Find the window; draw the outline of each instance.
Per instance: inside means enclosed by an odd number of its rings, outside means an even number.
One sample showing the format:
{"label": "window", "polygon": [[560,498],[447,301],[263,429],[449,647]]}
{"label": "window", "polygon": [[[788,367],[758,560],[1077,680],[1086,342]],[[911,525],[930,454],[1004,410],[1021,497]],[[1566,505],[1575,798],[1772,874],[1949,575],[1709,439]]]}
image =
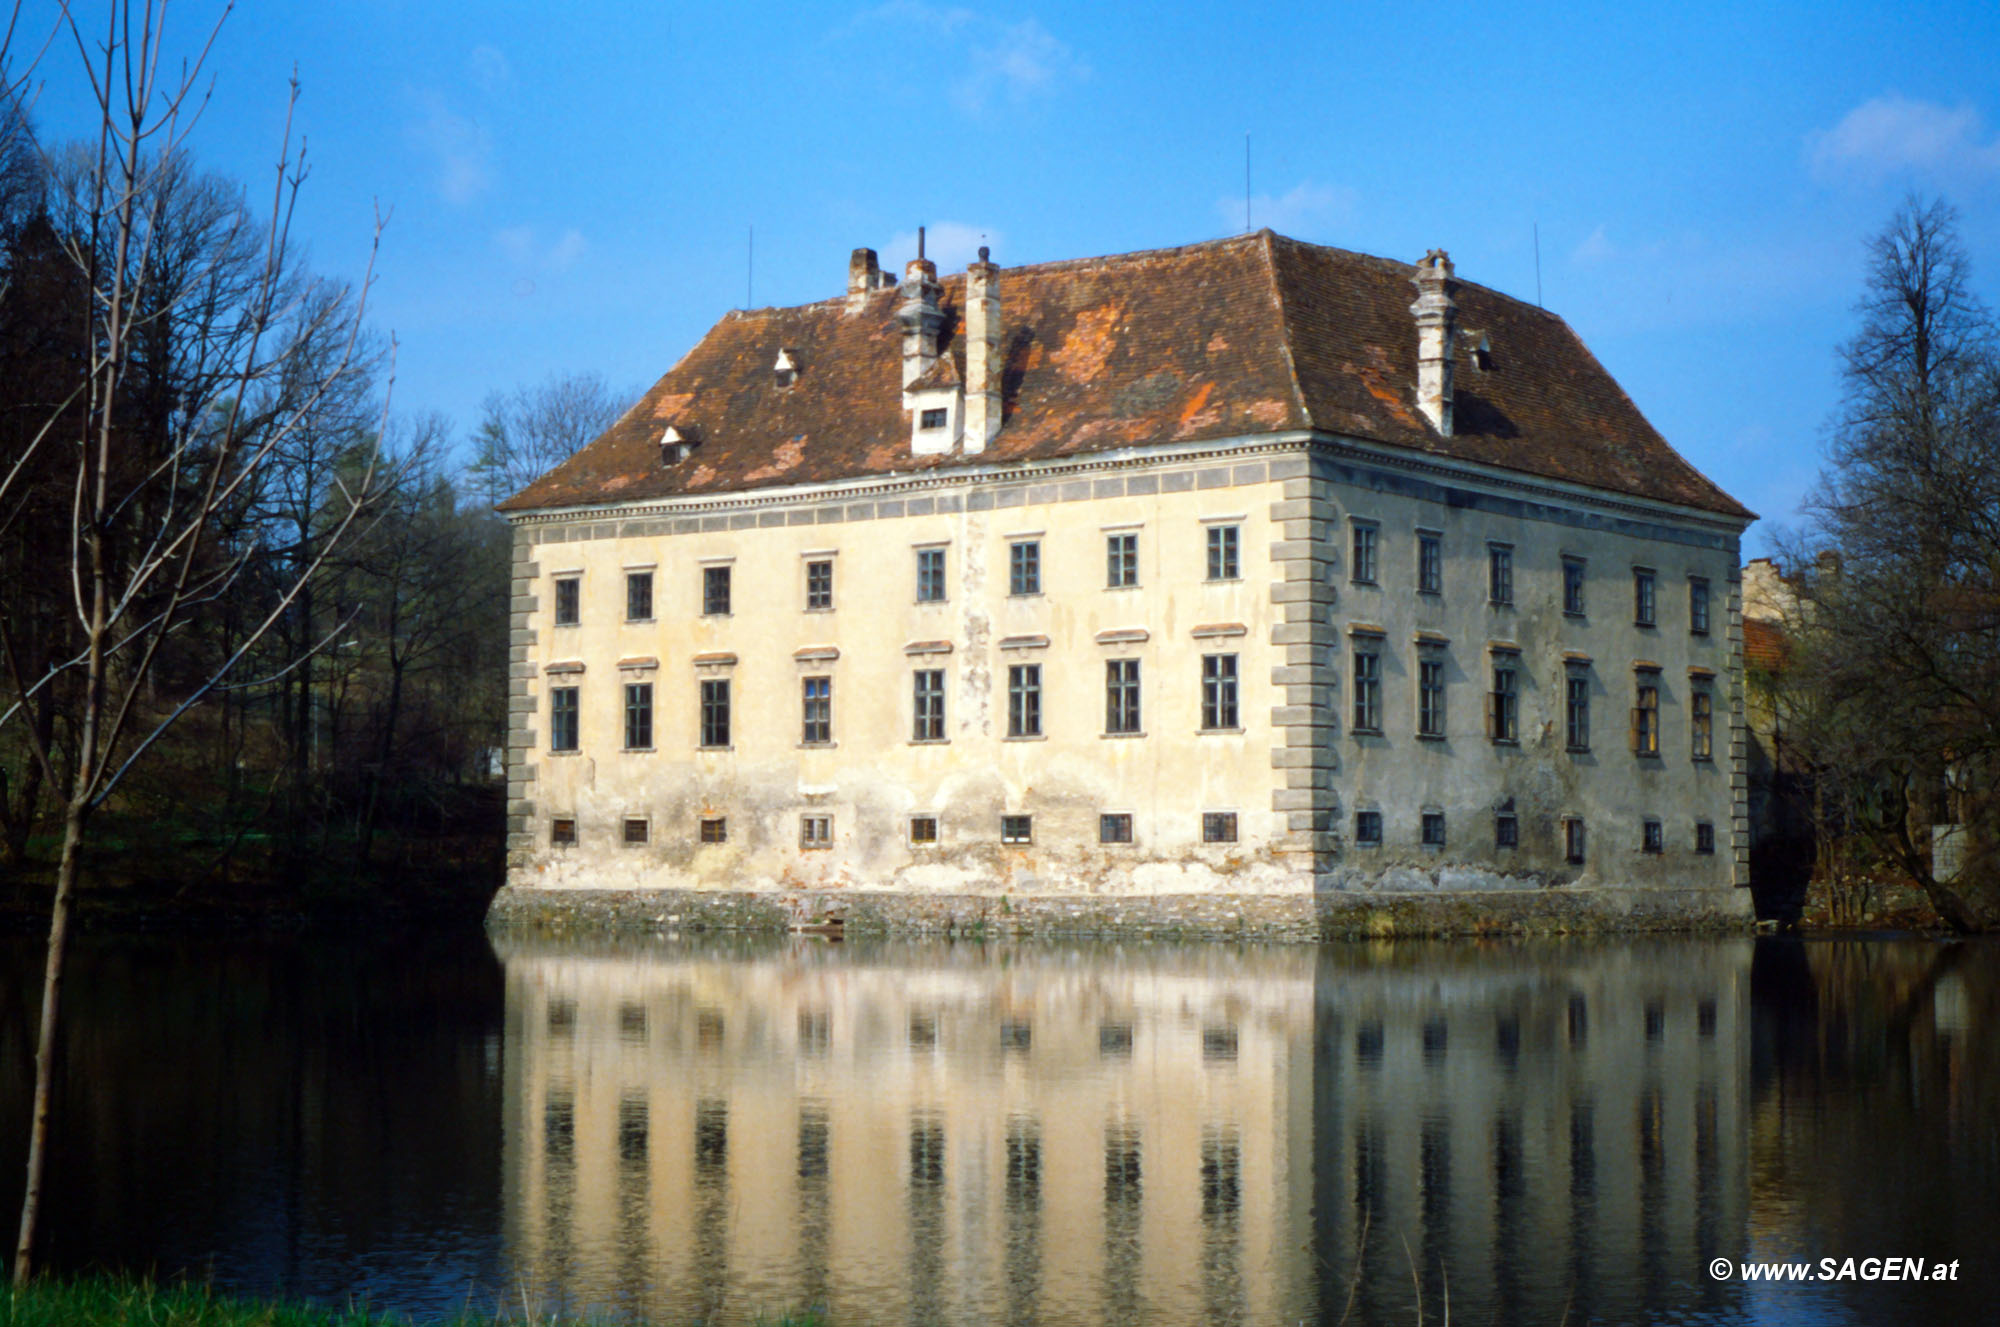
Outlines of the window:
{"label": "window", "polygon": [[921,411],[919,425],[922,430],[943,429],[948,423],[948,408],[928,408]]}
{"label": "window", "polygon": [[1133,840],[1132,815],[1128,813],[1108,813],[1100,815],[1099,836],[1100,844],[1131,844]]}
{"label": "window", "polygon": [[1352,547],[1351,578],[1355,583],[1374,584],[1377,580],[1378,528],[1371,524],[1355,524],[1352,529]]}
{"label": "window", "polygon": [[1239,526],[1233,525],[1212,525],[1207,528],[1207,578],[1210,582],[1240,579],[1239,558]]}
{"label": "window", "polygon": [[728,615],[731,610],[731,566],[707,566],[703,570],[703,615],[710,616]]}
{"label": "window", "polygon": [[1690,697],[1691,746],[1692,758],[1698,761],[1712,760],[1712,694],[1706,690],[1695,690]]}
{"label": "window", "polygon": [[1715,837],[1713,823],[1706,821],[1697,821],[1695,827],[1695,851],[1700,854],[1712,855],[1715,850]]}
{"label": "window", "polygon": [[1001,820],[1001,842],[1011,844],[1025,844],[1032,842],[1032,815],[1002,815]]}
{"label": "window", "polygon": [[938,821],[936,816],[913,816],[909,823],[909,836],[911,845],[934,845],[938,838]]}
{"label": "window", "polygon": [[1512,659],[1495,663],[1493,670],[1489,714],[1489,738],[1496,743],[1518,742],[1518,676]]}
{"label": "window", "polygon": [[575,687],[557,687],[550,690],[551,706],[550,751],[577,751],[579,747],[578,717],[579,709],[579,689]]}
{"label": "window", "polygon": [[1442,738],[1445,734],[1445,700],[1444,661],[1436,659],[1424,659],[1419,662],[1418,736],[1430,738]]}
{"label": "window", "polygon": [[1233,843],[1238,841],[1238,818],[1235,812],[1204,812],[1202,818],[1202,838],[1204,843]]}
{"label": "window", "polygon": [[1433,848],[1442,848],[1446,841],[1446,824],[1444,812],[1422,812],[1421,821],[1421,841],[1423,846]]}
{"label": "window", "polygon": [[1585,563],[1580,559],[1565,557],[1563,561],[1563,612],[1569,616],[1583,616],[1585,612]]}
{"label": "window", "polygon": [[1238,693],[1238,656],[1234,654],[1203,655],[1202,664],[1202,729],[1207,730],[1233,730],[1239,728]]}
{"label": "window", "polygon": [[1586,843],[1584,822],[1578,818],[1568,818],[1563,821],[1564,830],[1565,858],[1570,865],[1581,865],[1585,860],[1585,851]]}
{"label": "window", "polygon": [[806,611],[825,611],[833,608],[833,563],[829,560],[814,560],[806,563]]}
{"label": "window", "polygon": [[1356,811],[1355,824],[1355,840],[1358,846],[1379,846],[1382,842],[1382,814],[1375,810]]}
{"label": "window", "polygon": [[1354,730],[1361,732],[1376,733],[1381,732],[1381,660],[1379,652],[1371,646],[1367,647],[1356,645],[1353,655]]}
{"label": "window", "polygon": [[1659,755],[1659,691],[1656,674],[1639,673],[1636,691],[1636,703],[1633,711],[1632,734],[1632,747],[1636,755],[1651,757]]}
{"label": "window", "polygon": [[700,746],[710,748],[727,748],[731,741],[731,717],[730,682],[726,679],[713,679],[700,682]]}
{"label": "window", "polygon": [[1442,573],[1442,536],[1434,532],[1418,531],[1418,566],[1417,589],[1420,594],[1436,595],[1441,593]]}
{"label": "window", "polygon": [[1127,588],[1137,586],[1138,535],[1134,533],[1120,533],[1107,536],[1107,588]]}
{"label": "window", "polygon": [[1510,849],[1518,847],[1518,818],[1512,810],[1504,810],[1497,813],[1495,819],[1495,848]]}
{"label": "window", "polygon": [[832,846],[832,817],[824,814],[805,814],[800,817],[800,845],[802,849],[826,849]]}
{"label": "window", "polygon": [[822,676],[802,678],[802,742],[808,745],[831,743],[831,678]]}
{"label": "window", "polygon": [[551,819],[550,841],[553,846],[574,846],[577,842],[576,819],[568,817],[557,817]]}
{"label": "window", "polygon": [[1106,682],[1106,732],[1112,734],[1136,734],[1141,732],[1140,687],[1140,661],[1136,659],[1115,659],[1107,661]]}
{"label": "window", "polygon": [[1513,604],[1513,583],[1512,546],[1495,544],[1489,546],[1489,602],[1499,607]]}
{"label": "window", "polygon": [[913,740],[921,742],[945,740],[945,709],[944,672],[940,669],[922,669],[913,674]]}
{"label": "window", "polygon": [[1653,570],[1645,568],[1634,568],[1634,603],[1635,625],[1650,627],[1656,625],[1656,584]]}
{"label": "window", "polygon": [[699,822],[699,841],[704,844],[719,844],[727,841],[727,822],[725,817],[702,817]]}
{"label": "window", "polygon": [[653,604],[653,573],[649,571],[633,571],[626,574],[627,601],[626,606],[626,620],[632,622],[651,621],[654,615]]}
{"label": "window", "polygon": [[1040,542],[1036,540],[1023,540],[1010,543],[1009,593],[1015,597],[1041,594]]}
{"label": "window", "polygon": [[1643,821],[1642,830],[1642,851],[1649,854],[1659,854],[1663,852],[1663,825],[1658,819],[1648,818]]}
{"label": "window", "polygon": [[580,579],[576,577],[563,577],[555,580],[554,626],[576,626],[580,620]]}
{"label": "window", "polygon": [[1689,621],[1691,634],[1708,635],[1710,618],[1709,583],[1705,578],[1689,577]]}
{"label": "window", "polygon": [[917,601],[921,603],[942,602],[946,600],[945,549],[941,547],[917,549]]}
{"label": "window", "polygon": [[647,750],[653,748],[653,685],[649,683],[627,683],[624,688],[624,745],[626,750]]}
{"label": "window", "polygon": [[1590,746],[1590,686],[1588,676],[1573,673],[1566,678],[1566,749],[1575,752],[1589,751]]}
{"label": "window", "polygon": [[1042,736],[1041,698],[1041,665],[1010,665],[1008,672],[1008,736],[1013,739]]}
{"label": "window", "polygon": [[646,844],[649,840],[650,825],[648,819],[629,817],[624,819],[622,840],[625,845],[638,846]]}

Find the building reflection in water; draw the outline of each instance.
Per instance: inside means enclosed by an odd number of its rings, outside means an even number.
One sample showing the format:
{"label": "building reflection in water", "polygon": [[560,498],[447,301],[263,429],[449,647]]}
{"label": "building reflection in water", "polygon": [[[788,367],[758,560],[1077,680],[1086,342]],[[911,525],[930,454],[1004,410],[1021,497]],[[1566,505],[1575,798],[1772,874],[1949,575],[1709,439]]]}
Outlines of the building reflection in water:
{"label": "building reflection in water", "polygon": [[595,948],[507,940],[498,947],[506,970],[506,1236],[515,1276],[548,1306],[677,1320],[741,1320],[822,1304],[839,1320],[885,1323],[1249,1323],[1413,1320],[1418,1296],[1429,1319],[1514,1321],[1625,1319],[1667,1309],[1729,1309],[1736,1290],[1705,1275],[1709,1257],[1741,1254],[1747,1214],[1747,1012],[1751,943],[1110,949],[726,942]]}

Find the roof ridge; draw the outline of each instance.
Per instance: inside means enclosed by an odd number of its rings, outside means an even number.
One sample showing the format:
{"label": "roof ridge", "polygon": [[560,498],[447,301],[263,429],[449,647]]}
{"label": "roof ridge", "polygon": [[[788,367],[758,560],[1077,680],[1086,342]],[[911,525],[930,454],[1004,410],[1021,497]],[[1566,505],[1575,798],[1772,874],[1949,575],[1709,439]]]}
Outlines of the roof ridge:
{"label": "roof ridge", "polygon": [[1290,315],[1277,272],[1277,259],[1274,241],[1281,238],[1267,226],[1257,233],[1261,239],[1265,267],[1271,290],[1271,297],[1278,316],[1279,345],[1284,361],[1286,375],[1299,416],[1310,427],[1317,427],[1317,422],[1305,399],[1292,346],[1292,329]]}

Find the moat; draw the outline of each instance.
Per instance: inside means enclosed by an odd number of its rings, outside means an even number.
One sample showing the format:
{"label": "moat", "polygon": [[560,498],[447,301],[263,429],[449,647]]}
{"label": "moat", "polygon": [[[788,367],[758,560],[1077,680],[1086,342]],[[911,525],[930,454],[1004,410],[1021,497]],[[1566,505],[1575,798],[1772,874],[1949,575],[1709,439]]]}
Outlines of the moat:
{"label": "moat", "polygon": [[[490,940],[476,933],[372,942],[88,938],[77,945],[68,988],[69,1034],[45,1223],[51,1268],[194,1274],[229,1290],[367,1303],[421,1317],[524,1305],[624,1319],[741,1321],[820,1304],[840,1323],[1392,1323],[1461,1322],[1873,1323],[1980,1320],[1991,1306],[2000,1199],[2000,945],[1911,939],[1647,938],[1304,945],[969,943],[681,936],[622,941]],[[0,944],[0,1208],[16,1212],[40,946],[12,937]],[[1960,1259],[1955,1282],[1760,1284],[1710,1274],[1712,1261]]]}

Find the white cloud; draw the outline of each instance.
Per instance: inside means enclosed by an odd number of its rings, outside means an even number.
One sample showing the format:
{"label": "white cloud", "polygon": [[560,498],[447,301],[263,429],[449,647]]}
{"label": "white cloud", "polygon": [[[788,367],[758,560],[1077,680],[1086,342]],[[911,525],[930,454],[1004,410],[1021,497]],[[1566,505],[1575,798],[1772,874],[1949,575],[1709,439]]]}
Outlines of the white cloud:
{"label": "white cloud", "polygon": [[577,228],[567,228],[552,243],[542,244],[534,226],[523,225],[497,230],[493,236],[493,245],[507,261],[518,268],[547,273],[561,273],[575,266],[589,250],[589,242]]}
{"label": "white cloud", "polygon": [[[1355,190],[1304,181],[1281,196],[1266,194],[1253,195],[1250,201],[1250,224],[1257,228],[1268,228],[1289,235],[1303,236],[1318,235],[1351,219],[1358,197]],[[1215,209],[1227,229],[1234,231],[1243,227],[1245,217],[1243,196],[1218,198]]]}
{"label": "white cloud", "polygon": [[1951,109],[1934,102],[1911,100],[1894,93],[1868,101],[1852,110],[1831,130],[1813,132],[1806,137],[1812,174],[1823,182],[1856,181],[1873,184],[1905,172],[1964,177],[2000,173],[2000,138],[1988,138],[1979,112],[1967,103]]}
{"label": "white cloud", "polygon": [[502,52],[494,46],[483,44],[474,47],[468,58],[468,71],[475,85],[491,96],[506,91],[513,87],[514,77],[510,62]]}
{"label": "white cloud", "polygon": [[1016,105],[1088,79],[1092,70],[1069,46],[1031,16],[1013,24],[985,16],[967,8],[928,5],[912,0],[893,0],[859,15],[844,31],[850,34],[889,26],[904,40],[912,29],[922,31],[928,39],[924,67],[962,72],[947,81],[951,102],[963,112],[976,117],[1001,100]]}
{"label": "white cloud", "polygon": [[588,243],[582,234],[574,227],[565,230],[549,251],[548,260],[549,266],[556,271],[567,271],[588,251]]}
{"label": "white cloud", "polygon": [[1607,262],[1617,256],[1618,250],[1609,240],[1605,226],[1600,223],[1570,254],[1572,262],[1582,266],[1593,266]]}
{"label": "white cloud", "polygon": [[[1003,233],[994,228],[952,221],[942,221],[926,227],[925,253],[942,275],[961,270],[976,258],[978,248],[983,245],[992,249],[995,261],[1005,262]],[[913,230],[895,234],[881,252],[884,267],[900,278],[908,261],[917,257],[917,233]]]}
{"label": "white cloud", "polygon": [[420,117],[406,128],[406,137],[415,148],[431,157],[437,169],[437,188],[448,201],[463,205],[483,193],[491,181],[492,144],[488,132],[476,122],[451,110],[437,93],[427,92],[418,94]]}

